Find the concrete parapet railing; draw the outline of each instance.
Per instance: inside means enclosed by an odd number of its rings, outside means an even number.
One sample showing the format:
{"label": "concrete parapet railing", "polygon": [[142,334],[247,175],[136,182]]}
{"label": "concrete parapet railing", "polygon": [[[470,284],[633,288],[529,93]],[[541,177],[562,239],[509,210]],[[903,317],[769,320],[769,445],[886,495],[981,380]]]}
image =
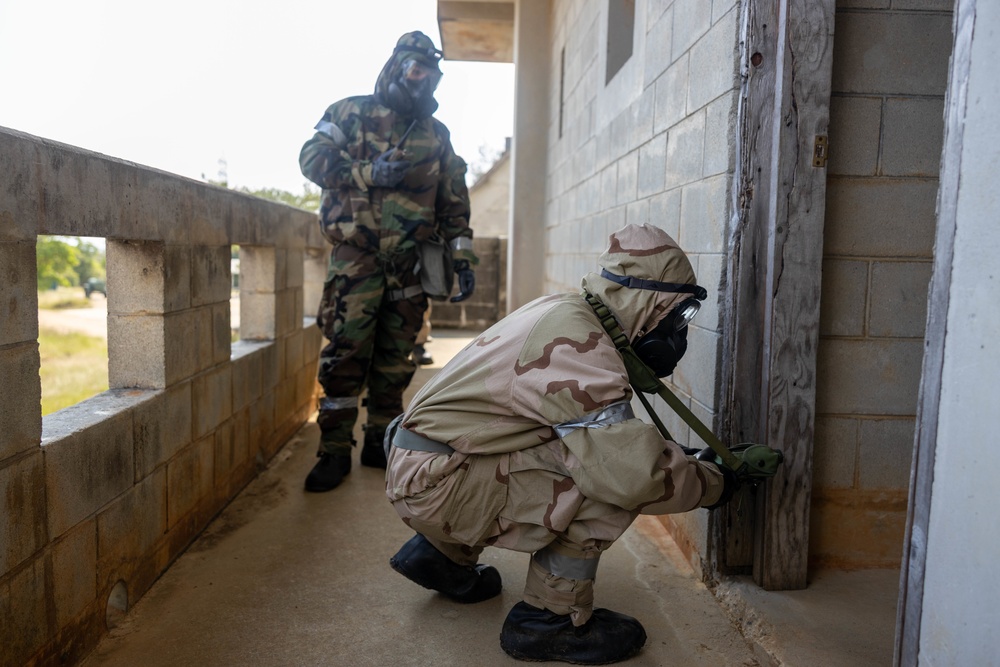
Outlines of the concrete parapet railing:
{"label": "concrete parapet railing", "polygon": [[[126,608],[143,595],[156,579],[312,413],[321,333],[304,316],[304,304],[318,303],[328,249],[310,213],[0,127],[0,575],[0,665],[73,664],[86,655]],[[107,245],[108,363],[110,391],[41,418],[36,273],[37,235],[105,237]],[[240,342],[230,343],[231,249],[240,245]]]}

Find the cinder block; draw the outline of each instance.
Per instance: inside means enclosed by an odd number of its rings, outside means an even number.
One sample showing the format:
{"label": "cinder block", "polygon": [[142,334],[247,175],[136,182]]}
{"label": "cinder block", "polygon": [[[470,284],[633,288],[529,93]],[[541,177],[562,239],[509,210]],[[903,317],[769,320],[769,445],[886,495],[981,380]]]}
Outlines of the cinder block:
{"label": "cinder block", "polygon": [[286,375],[295,375],[303,367],[303,344],[304,336],[301,327],[299,330],[291,334],[284,340],[285,370]]}
{"label": "cinder block", "polygon": [[[165,387],[175,366],[174,360],[168,359],[165,353],[165,319],[163,315],[122,315],[108,313],[108,349],[109,353],[108,368],[110,388],[144,388],[155,389]],[[171,338],[172,346],[180,345],[183,338],[179,340]]]}
{"label": "cinder block", "polygon": [[864,336],[866,305],[868,301],[868,278],[869,262],[833,259],[826,259],[823,263],[822,292],[820,322],[820,334],[826,336]]}
{"label": "cinder block", "polygon": [[719,289],[722,284],[723,274],[727,259],[726,255],[720,254],[702,254],[697,256],[696,277],[699,284],[706,288],[708,296],[702,303],[695,322],[697,326],[711,332],[719,331],[720,327],[719,314]]}
{"label": "cinder block", "polygon": [[923,340],[863,340],[821,339],[818,347],[816,404],[817,412],[823,414],[889,415],[915,415],[923,352]]}
{"label": "cinder block", "polygon": [[667,70],[657,81],[655,85],[654,132],[659,133],[667,130],[677,124],[687,115],[687,93],[689,74],[689,56],[685,54]]}
{"label": "cinder block", "polygon": [[691,325],[688,335],[688,348],[683,360],[676,368],[671,378],[672,383],[690,395],[697,401],[707,406],[714,406],[715,384],[719,356],[718,351],[721,335]]}
{"label": "cinder block", "polygon": [[231,312],[231,305],[229,301],[212,305],[208,308],[212,321],[212,365],[217,365],[226,362],[231,357],[231,345],[232,331],[230,322]]}
{"label": "cinder block", "polygon": [[885,12],[838,12],[836,16],[836,38],[834,42],[832,90],[836,92],[901,95],[943,95],[947,83],[948,57],[952,49],[951,19],[949,15]]}
{"label": "cinder block", "polygon": [[667,133],[662,133],[639,148],[638,181],[637,197],[643,198],[660,193],[664,189],[666,157]]}
{"label": "cinder block", "polygon": [[[55,615],[47,582],[51,580],[52,565],[50,556],[39,555],[9,578],[0,576],[0,630],[2,628],[4,665],[26,665],[33,654],[55,634],[52,621]],[[0,142],[4,136],[0,133]]]}
{"label": "cinder block", "polygon": [[617,196],[616,201],[617,205],[621,206],[635,200],[637,196],[638,178],[638,151],[634,151],[621,158],[618,162]]}
{"label": "cinder block", "polygon": [[169,314],[163,318],[164,338],[164,358],[166,386],[172,386],[187,380],[197,373],[202,364],[203,336],[198,309],[188,309]]}
{"label": "cinder block", "polygon": [[927,302],[932,266],[930,260],[921,262],[874,262],[872,266],[871,310],[868,335],[880,337],[904,337],[923,338],[926,326]]}
{"label": "cinder block", "polygon": [[828,174],[836,175],[875,176],[878,170],[878,163],[882,116],[882,99],[874,97],[847,97],[840,95],[833,95],[830,102],[830,124],[829,129],[830,155],[828,165]]}
{"label": "cinder block", "polygon": [[97,515],[98,586],[102,590],[112,585],[119,579],[125,579],[131,585],[130,575],[140,561],[152,559],[159,541],[165,534],[167,526],[166,496],[167,480],[167,466],[162,466],[117,498]]}
{"label": "cinder block", "polygon": [[204,500],[212,497],[214,474],[213,470],[214,448],[214,435],[210,434],[181,451],[167,466],[167,514],[168,528],[172,528],[180,522]]}
{"label": "cinder block", "polygon": [[251,454],[255,456],[267,448],[275,426],[274,409],[274,391],[267,391],[253,405],[250,410],[250,442]]}
{"label": "cinder block", "polygon": [[277,289],[277,268],[276,249],[273,247],[240,245],[240,268],[241,274],[240,283],[241,297],[247,292],[274,293]]}
{"label": "cinder block", "polygon": [[54,543],[52,556],[53,568],[53,593],[57,627],[64,628],[90,604],[94,601],[96,595],[97,565],[97,537],[96,520],[92,519],[79,524]]}
{"label": "cinder block", "polygon": [[935,178],[939,175],[944,126],[944,99],[908,98],[890,98],[886,100],[882,148],[882,173],[889,176],[921,176]]}
{"label": "cinder block", "polygon": [[255,354],[248,354],[232,360],[231,369],[232,375],[233,411],[239,411],[246,407],[260,390],[260,356]]}
{"label": "cinder block", "polygon": [[191,250],[191,306],[195,307],[229,301],[232,283],[231,272],[231,246],[194,246]]}
{"label": "cinder block", "polygon": [[701,112],[687,117],[670,130],[668,138],[665,189],[670,189],[701,179],[704,160],[705,128],[705,114]]}
{"label": "cinder block", "polygon": [[705,147],[703,174],[709,176],[732,172],[735,160],[735,144],[734,140],[736,124],[736,112],[738,100],[737,92],[732,92],[721,96],[708,105],[706,110]]}
{"label": "cinder block", "polygon": [[859,482],[861,489],[895,489],[907,491],[909,484],[909,475],[913,453],[915,426],[915,418],[901,419],[865,419],[860,421],[860,461]]}
{"label": "cinder block", "polygon": [[108,502],[131,487],[134,475],[133,430],[132,410],[124,409],[116,413],[110,410],[101,415],[102,419],[67,435],[49,440],[43,445],[45,468],[49,538],[54,539],[99,510]]}
{"label": "cinder block", "polygon": [[206,372],[194,378],[192,382],[192,395],[194,434],[196,439],[200,439],[208,435],[232,414],[232,379],[231,366],[227,364],[216,369]]}
{"label": "cinder block", "polygon": [[811,526],[809,544],[810,562],[814,560],[823,567],[854,568],[897,568],[901,558],[905,531],[906,509],[906,493],[901,491],[893,497],[882,494],[875,500],[863,496],[858,499],[856,491],[841,491],[833,490],[830,498],[814,493],[810,517]]}
{"label": "cinder block", "polygon": [[[654,136],[653,129],[654,120],[655,88],[646,88],[630,106],[630,110],[632,117],[630,146],[637,148],[647,142]],[[577,154],[573,164],[580,165],[581,172],[575,182],[582,182],[584,173],[591,168],[585,162],[582,155]]]}
{"label": "cinder block", "polygon": [[241,291],[240,302],[240,339],[245,340],[274,340],[277,336],[277,295],[273,293],[260,293]]}
{"label": "cinder block", "polygon": [[656,16],[648,15],[646,20],[653,24],[647,29],[644,55],[644,86],[649,87],[673,61],[672,51],[673,12],[672,7],[663,14]]}
{"label": "cinder block", "polygon": [[285,286],[288,288],[302,287],[305,279],[304,266],[305,257],[302,249],[288,249],[286,253],[286,275]]}
{"label": "cinder block", "polygon": [[272,342],[261,350],[260,354],[261,362],[261,385],[263,393],[273,390],[277,385],[281,378],[281,361],[280,348],[278,342]]}
{"label": "cinder block", "polygon": [[[739,57],[738,12],[732,11],[723,16],[690,50],[689,78],[687,108],[689,114],[702,108],[725,93],[738,89],[738,77]],[[709,3],[698,2],[699,6]]]}
{"label": "cinder block", "polygon": [[675,0],[673,4],[673,34],[672,59],[677,60],[681,55],[699,41],[710,30],[712,17],[712,3],[701,0]]}
{"label": "cinder block", "polygon": [[227,420],[216,429],[214,435],[214,457],[213,461],[214,489],[217,498],[225,498],[229,485],[228,481],[231,475],[240,462],[239,457],[234,449],[234,441],[233,420]]}
{"label": "cinder block", "polygon": [[274,255],[275,257],[275,291],[281,291],[288,288],[287,278],[288,250],[283,247],[276,247]]}
{"label": "cinder block", "polygon": [[[618,166],[617,161],[603,170],[600,174],[600,189],[601,193],[599,207],[603,209],[612,207],[616,204],[617,198]],[[567,247],[564,245],[557,247]]]}
{"label": "cinder block", "polygon": [[297,290],[291,289],[284,289],[277,293],[277,316],[278,320],[277,337],[281,338],[288,335],[301,328],[301,300],[296,298],[296,294]]}
{"label": "cinder block", "polygon": [[[109,344],[111,333],[111,320],[113,315],[149,316],[166,312],[169,291],[171,303],[183,302],[188,291],[185,278],[185,256],[175,248],[168,253],[163,242],[123,241],[108,239],[106,245],[108,305],[109,317]],[[170,271],[168,284],[168,266]]]}
{"label": "cinder block", "polygon": [[41,450],[36,451],[0,466],[0,578],[41,549],[48,540],[46,529],[46,504],[44,490],[44,468]]}
{"label": "cinder block", "polygon": [[[648,223],[649,219],[649,199],[643,199],[626,205],[626,219],[628,224],[642,225]],[[477,290],[478,292],[478,283]]]}
{"label": "cinder block", "polygon": [[824,244],[824,252],[827,256],[898,257],[911,257],[928,258],[932,256],[935,226],[935,204],[938,186],[937,179],[902,179],[828,178],[827,187]]}
{"label": "cinder block", "polygon": [[276,424],[282,424],[291,415],[295,412],[296,404],[297,378],[293,376],[281,381],[275,391],[275,420]]}
{"label": "cinder block", "polygon": [[213,307],[207,305],[202,307],[195,308],[190,311],[193,315],[196,326],[188,335],[188,344],[196,344],[197,356],[197,373],[214,367],[215,351],[215,327]]}
{"label": "cinder block", "polygon": [[38,336],[38,316],[36,259],[36,243],[18,242],[0,243],[0,314],[0,346],[36,340]]}
{"label": "cinder block", "polygon": [[649,217],[652,224],[664,230],[675,240],[679,242],[680,235],[681,207],[682,189],[678,188],[650,197],[650,206]]}
{"label": "cinder block", "polygon": [[858,453],[858,419],[844,418],[821,415],[816,417],[813,454],[813,486],[818,489],[844,489],[854,487],[855,476]]}
{"label": "cinder block", "polygon": [[37,339],[8,347],[0,347],[0,366],[3,370],[3,380],[0,384],[0,432],[3,436],[0,440],[0,460],[37,447],[40,442],[42,428],[41,407],[41,388],[39,372],[40,362]]}
{"label": "cinder block", "polygon": [[692,183],[684,187],[682,193],[680,238],[676,239],[687,253],[717,253],[726,251],[725,232],[729,215],[729,191],[730,179],[724,174]]}
{"label": "cinder block", "polygon": [[191,383],[182,384],[156,393],[152,399],[136,406],[133,416],[134,424],[135,464],[136,468],[135,479],[137,483],[174,456],[182,448],[191,442]]}

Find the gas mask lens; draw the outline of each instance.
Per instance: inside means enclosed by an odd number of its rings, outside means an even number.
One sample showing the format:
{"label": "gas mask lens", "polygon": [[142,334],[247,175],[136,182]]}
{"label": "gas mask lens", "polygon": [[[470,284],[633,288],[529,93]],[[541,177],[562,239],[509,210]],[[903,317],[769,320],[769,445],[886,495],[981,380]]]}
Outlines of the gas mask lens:
{"label": "gas mask lens", "polygon": [[438,69],[427,66],[414,59],[411,58],[404,61],[402,68],[402,79],[409,84],[419,84],[426,81],[430,91],[434,91],[441,77],[441,73]]}
{"label": "gas mask lens", "polygon": [[679,331],[685,328],[694,318],[700,309],[700,302],[693,298],[689,298],[680,304],[675,310],[673,321],[675,331]]}

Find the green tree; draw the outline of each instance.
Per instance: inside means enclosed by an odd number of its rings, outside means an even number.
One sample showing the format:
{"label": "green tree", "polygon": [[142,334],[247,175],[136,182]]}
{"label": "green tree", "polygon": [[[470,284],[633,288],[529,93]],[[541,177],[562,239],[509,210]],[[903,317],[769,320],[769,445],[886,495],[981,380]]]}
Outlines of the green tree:
{"label": "green tree", "polygon": [[89,242],[77,237],[76,240],[76,249],[78,253],[78,263],[75,268],[78,279],[78,284],[83,285],[91,277],[104,280],[106,276],[106,254],[96,246]]}
{"label": "green tree", "polygon": [[37,285],[39,290],[51,289],[57,286],[71,286],[79,284],[79,278],[75,270],[80,261],[79,257],[80,251],[76,248],[55,237],[39,236],[36,245]]}
{"label": "green tree", "polygon": [[298,195],[276,188],[251,189],[244,186],[236,189],[238,191],[272,201],[283,203],[294,207],[314,212],[319,211],[320,201],[320,192],[318,188],[306,182],[303,186],[303,193]]}

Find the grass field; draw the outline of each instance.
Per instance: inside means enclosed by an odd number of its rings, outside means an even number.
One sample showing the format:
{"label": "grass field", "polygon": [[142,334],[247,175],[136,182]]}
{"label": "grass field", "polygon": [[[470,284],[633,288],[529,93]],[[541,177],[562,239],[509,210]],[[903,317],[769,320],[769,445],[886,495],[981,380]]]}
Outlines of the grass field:
{"label": "grass field", "polygon": [[40,327],[38,341],[41,361],[40,368],[42,399],[42,414],[45,415],[74,404],[108,389],[108,357],[106,340],[77,333],[61,333]]}
{"label": "grass field", "polygon": [[86,296],[82,287],[60,287],[54,290],[46,290],[38,292],[38,308],[43,309],[84,308],[91,307],[91,302]]}

